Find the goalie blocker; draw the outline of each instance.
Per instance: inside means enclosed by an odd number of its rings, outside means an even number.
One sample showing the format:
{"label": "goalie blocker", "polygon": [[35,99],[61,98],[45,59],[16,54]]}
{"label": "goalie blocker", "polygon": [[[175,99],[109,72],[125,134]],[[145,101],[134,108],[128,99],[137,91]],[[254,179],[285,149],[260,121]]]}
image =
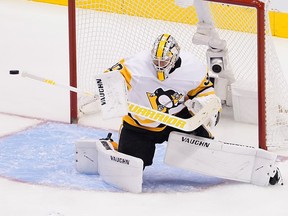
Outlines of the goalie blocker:
{"label": "goalie blocker", "polygon": [[279,170],[275,165],[277,155],[273,153],[261,149],[229,143],[223,143],[219,141],[176,132],[171,132],[168,141],[164,162],[168,165],[208,175],[226,179],[249,183],[261,186],[267,186],[269,183],[273,185],[277,183],[283,184],[282,178]]}

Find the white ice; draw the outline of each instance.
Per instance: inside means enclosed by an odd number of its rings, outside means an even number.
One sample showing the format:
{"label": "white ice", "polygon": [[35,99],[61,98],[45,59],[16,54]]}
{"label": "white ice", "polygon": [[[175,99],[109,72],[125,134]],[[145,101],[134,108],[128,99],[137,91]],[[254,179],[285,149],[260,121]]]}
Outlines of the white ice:
{"label": "white ice", "polygon": [[[88,191],[52,187],[23,183],[0,177],[0,210],[1,216],[78,216],[86,216],[103,214],[108,215],[172,215],[193,215],[197,216],[204,215],[210,216],[215,215],[223,216],[270,215],[284,216],[288,215],[288,210],[286,206],[288,201],[288,161],[283,161],[280,166],[284,180],[284,186],[260,187],[248,184],[223,184],[195,192],[183,193],[152,193],[138,194]],[[27,80],[25,82],[7,74],[10,69],[17,69],[29,71],[41,76],[49,75],[49,78],[68,84],[68,24],[66,7],[39,3],[23,0],[0,0],[0,126],[0,137],[7,136],[41,123],[44,115],[47,119],[63,122],[69,122],[69,96],[67,92]],[[277,50],[284,71],[288,72],[287,52],[288,48],[288,39],[274,38]],[[115,122],[110,122],[103,127],[115,128]],[[31,119],[24,116],[31,116],[31,112],[35,118]]]}

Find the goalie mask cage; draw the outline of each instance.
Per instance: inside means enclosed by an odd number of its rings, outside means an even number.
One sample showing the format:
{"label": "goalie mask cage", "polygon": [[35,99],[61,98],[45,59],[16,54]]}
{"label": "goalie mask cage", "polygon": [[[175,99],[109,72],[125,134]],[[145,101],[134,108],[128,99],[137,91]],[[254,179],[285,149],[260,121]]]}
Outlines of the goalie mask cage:
{"label": "goalie mask cage", "polygon": [[[151,48],[153,43],[157,36],[163,33],[169,33],[175,37],[182,50],[190,51],[199,57],[206,64],[206,54],[207,46],[193,44],[192,40],[198,20],[196,11],[193,6],[185,7],[180,7],[172,0],[69,0],[70,75],[70,85],[96,93],[96,87],[94,75],[102,72],[123,58]],[[288,110],[287,99],[287,83],[284,75],[281,71],[280,64],[273,46],[269,23],[268,6],[265,2],[258,0],[206,0],[215,27],[221,39],[226,40],[229,53],[230,65],[237,81],[252,83],[258,91],[258,132],[257,136],[259,147],[264,149],[271,148],[282,148],[287,146],[288,122],[287,114]],[[81,106],[82,96],[71,92],[71,119],[76,120],[80,117],[77,107]],[[238,136],[242,136],[240,130]]]}

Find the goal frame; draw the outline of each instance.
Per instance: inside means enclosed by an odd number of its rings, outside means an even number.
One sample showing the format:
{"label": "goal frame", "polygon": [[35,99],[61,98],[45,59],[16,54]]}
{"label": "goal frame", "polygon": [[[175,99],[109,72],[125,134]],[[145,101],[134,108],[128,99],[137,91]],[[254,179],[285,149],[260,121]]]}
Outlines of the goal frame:
{"label": "goal frame", "polygon": [[[267,150],[266,139],[266,118],[265,111],[266,113],[265,98],[265,37],[265,3],[259,0],[204,0],[207,2],[223,3],[242,6],[252,7],[257,10],[257,51],[258,59],[257,57],[258,75],[258,123],[259,127],[258,130],[259,148]],[[68,11],[69,33],[69,59],[70,69],[69,67],[70,75],[70,86],[77,88],[77,64],[76,41],[76,7],[75,0],[68,0]],[[70,123],[77,123],[78,121],[77,92],[70,92]]]}

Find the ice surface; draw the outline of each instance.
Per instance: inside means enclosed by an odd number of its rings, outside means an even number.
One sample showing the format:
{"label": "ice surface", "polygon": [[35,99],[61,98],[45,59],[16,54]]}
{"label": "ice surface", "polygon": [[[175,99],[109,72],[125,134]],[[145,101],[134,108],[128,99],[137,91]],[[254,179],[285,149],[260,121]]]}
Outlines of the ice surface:
{"label": "ice surface", "polygon": [[[145,170],[143,182],[144,194],[132,194],[121,191],[103,183],[97,177],[78,175],[73,168],[73,143],[76,139],[86,137],[95,137],[106,135],[107,130],[64,124],[69,121],[69,96],[66,91],[62,91],[34,82],[20,80],[16,77],[8,76],[9,69],[27,70],[41,76],[49,74],[49,78],[54,79],[62,83],[68,83],[67,70],[68,70],[67,11],[66,7],[21,0],[0,0],[0,112],[0,214],[4,216],[89,216],[102,214],[109,215],[167,215],[228,216],[267,215],[288,216],[288,210],[286,206],[288,201],[288,162],[284,157],[279,164],[284,180],[284,186],[262,187],[223,180],[173,169],[165,166],[162,161],[165,145],[159,145],[156,154],[154,165]],[[288,71],[287,57],[288,43],[287,39],[274,38],[284,71]],[[98,117],[89,121],[99,121],[99,125],[116,129],[112,132],[117,136],[118,121],[101,122]],[[37,119],[25,118],[25,112],[28,116],[32,112]],[[57,122],[47,122],[40,119],[44,116]],[[231,131],[240,138],[241,132]],[[22,116],[4,114],[14,113]],[[249,127],[243,130],[249,131]]]}

